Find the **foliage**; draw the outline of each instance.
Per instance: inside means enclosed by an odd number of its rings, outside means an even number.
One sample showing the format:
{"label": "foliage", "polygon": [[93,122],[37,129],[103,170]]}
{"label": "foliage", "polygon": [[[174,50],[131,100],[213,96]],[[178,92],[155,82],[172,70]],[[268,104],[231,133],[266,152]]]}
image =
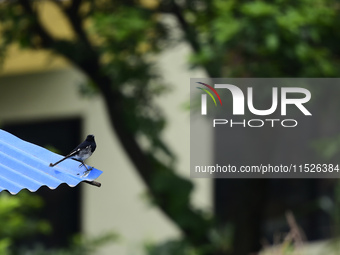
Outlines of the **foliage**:
{"label": "foliage", "polygon": [[200,254],[198,250],[186,243],[181,240],[174,240],[172,241],[167,241],[167,242],[155,245],[151,244],[147,244],[145,247],[146,254],[151,255],[170,255],[174,254],[183,255],[196,255]]}
{"label": "foliage", "polygon": [[[16,196],[12,196],[7,193],[2,192],[0,196],[0,222],[1,226],[0,231],[0,254],[3,255],[11,254],[10,251],[18,249],[17,248],[18,243],[26,243],[30,241],[30,239],[38,234],[48,234],[51,230],[49,223],[42,219],[35,217],[35,213],[41,208],[43,204],[41,199],[39,196],[30,194],[28,191],[22,191]],[[16,244],[16,246],[12,245]]]}
{"label": "foliage", "polygon": [[75,236],[72,241],[71,246],[67,248],[52,249],[48,250],[40,246],[30,250],[23,250],[20,252],[29,255],[83,255],[96,254],[99,248],[109,243],[117,240],[118,236],[113,233],[109,233],[91,239],[87,239],[79,235]]}
{"label": "foliage", "polygon": [[210,76],[241,77],[337,77],[339,70],[339,50],[336,44],[340,36],[336,28],[339,23],[338,5],[336,1],[321,0],[317,1],[302,0],[298,1],[284,1],[280,0],[272,1],[238,1],[234,0],[228,1],[219,0],[211,1],[193,1],[187,0],[185,5],[184,13],[187,18],[189,27],[193,27],[197,35],[196,39],[201,46],[200,50],[194,53],[191,58],[192,66],[204,66],[208,71],[211,66],[218,71],[209,71]]}
{"label": "foliage", "polygon": [[52,230],[50,225],[46,220],[40,219],[35,215],[43,207],[43,201],[39,196],[24,190],[14,196],[4,192],[0,193],[0,255],[24,254],[31,255],[37,255],[41,254],[48,255],[66,255],[70,254],[75,255],[80,254],[78,255],[94,254],[101,247],[106,244],[117,240],[118,236],[113,233],[109,233],[89,239],[87,239],[80,235],[74,236],[70,246],[66,248],[50,249],[44,248],[41,243],[37,243],[35,238],[39,234],[48,235]]}

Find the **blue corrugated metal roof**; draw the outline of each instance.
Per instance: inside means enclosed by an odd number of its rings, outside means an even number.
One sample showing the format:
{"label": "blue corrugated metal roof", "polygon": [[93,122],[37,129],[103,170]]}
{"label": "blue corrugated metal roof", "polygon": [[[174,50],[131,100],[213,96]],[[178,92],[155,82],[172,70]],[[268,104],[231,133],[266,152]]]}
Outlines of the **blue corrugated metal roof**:
{"label": "blue corrugated metal roof", "polygon": [[27,189],[34,192],[44,185],[48,186],[50,189],[54,189],[63,183],[67,183],[71,188],[83,181],[92,181],[99,177],[102,173],[100,170],[93,168],[87,176],[83,176],[83,172],[87,169],[83,166],[79,167],[80,162],[70,159],[69,158],[53,168],[48,165],[59,160],[64,156],[59,155],[37,145],[24,141],[9,133],[0,129],[0,192],[7,189],[11,194],[16,194],[23,189]]}

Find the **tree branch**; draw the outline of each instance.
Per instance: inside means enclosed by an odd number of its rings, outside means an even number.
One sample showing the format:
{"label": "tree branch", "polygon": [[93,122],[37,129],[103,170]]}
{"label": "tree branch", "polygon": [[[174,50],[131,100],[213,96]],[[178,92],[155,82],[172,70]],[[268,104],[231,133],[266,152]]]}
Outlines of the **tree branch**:
{"label": "tree branch", "polygon": [[83,25],[83,21],[79,14],[79,9],[81,5],[82,1],[83,0],[73,0],[72,3],[69,8],[68,7],[65,11],[66,16],[69,20],[76,35],[78,35],[79,40],[81,40],[88,48],[92,48],[91,45],[91,44],[84,30]]}
{"label": "tree branch", "polygon": [[36,31],[37,35],[41,38],[41,42],[43,47],[48,48],[52,45],[54,41],[53,39],[47,32],[39,22],[37,13],[33,10],[33,8],[30,3],[32,1],[23,0],[19,0],[18,2],[23,8],[28,15],[32,20],[33,21],[32,26],[33,26],[32,30]]}
{"label": "tree branch", "polygon": [[59,0],[50,0],[58,6],[58,7],[63,8],[63,5],[61,1]]}
{"label": "tree branch", "polygon": [[173,0],[171,2],[171,7],[170,9],[171,11],[177,19],[188,41],[195,53],[199,53],[201,51],[201,47],[198,41],[195,31],[193,31],[183,15],[181,8],[181,7],[177,6],[179,5]]}
{"label": "tree branch", "polygon": [[72,15],[78,16],[80,6],[82,2],[82,0],[73,0],[71,5],[70,6],[67,10],[67,12],[71,15]]}
{"label": "tree branch", "polygon": [[[190,25],[186,20],[183,14],[181,7],[177,4],[175,0],[172,0],[171,3],[170,11],[176,18],[189,44],[193,50],[195,54],[199,54],[202,50],[202,46],[199,42],[196,31],[194,31]],[[209,63],[204,65],[203,66],[210,78],[211,77],[219,77],[219,69],[215,68],[216,64]]]}

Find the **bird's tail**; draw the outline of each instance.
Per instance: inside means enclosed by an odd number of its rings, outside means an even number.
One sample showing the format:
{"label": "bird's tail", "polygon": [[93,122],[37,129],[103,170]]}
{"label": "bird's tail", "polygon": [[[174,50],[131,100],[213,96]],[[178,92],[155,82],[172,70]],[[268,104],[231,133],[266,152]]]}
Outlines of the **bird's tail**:
{"label": "bird's tail", "polygon": [[51,163],[50,164],[50,165],[48,166],[53,167],[60,163],[66,159],[72,156],[70,155],[68,155],[66,156],[60,160],[54,163],[55,164]]}

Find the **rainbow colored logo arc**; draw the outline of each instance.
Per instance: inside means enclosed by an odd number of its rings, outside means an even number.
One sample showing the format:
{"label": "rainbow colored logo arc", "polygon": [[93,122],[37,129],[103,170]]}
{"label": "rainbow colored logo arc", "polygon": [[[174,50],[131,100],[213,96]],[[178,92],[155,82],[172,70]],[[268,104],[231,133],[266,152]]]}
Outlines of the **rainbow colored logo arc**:
{"label": "rainbow colored logo arc", "polygon": [[[197,82],[197,83],[205,86],[213,92],[217,97],[222,107],[222,102],[220,97],[216,90],[211,86],[207,84],[201,82]],[[201,90],[202,90],[208,94],[213,100],[215,104],[216,107],[217,105],[217,103],[214,97],[210,91],[204,88],[198,87],[197,88]]]}

